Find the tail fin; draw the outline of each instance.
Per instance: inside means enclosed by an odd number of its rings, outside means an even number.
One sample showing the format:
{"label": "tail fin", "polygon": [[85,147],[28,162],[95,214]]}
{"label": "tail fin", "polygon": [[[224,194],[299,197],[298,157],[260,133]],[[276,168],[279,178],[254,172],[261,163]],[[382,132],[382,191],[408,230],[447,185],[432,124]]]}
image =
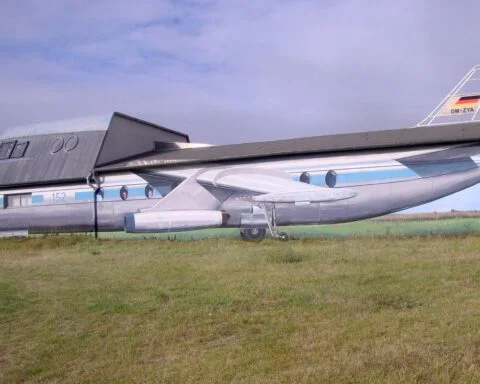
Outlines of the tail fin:
{"label": "tail fin", "polygon": [[417,126],[426,126],[444,124],[460,123],[465,122],[480,121],[480,65],[475,65],[468,73],[424,120],[417,124]]}

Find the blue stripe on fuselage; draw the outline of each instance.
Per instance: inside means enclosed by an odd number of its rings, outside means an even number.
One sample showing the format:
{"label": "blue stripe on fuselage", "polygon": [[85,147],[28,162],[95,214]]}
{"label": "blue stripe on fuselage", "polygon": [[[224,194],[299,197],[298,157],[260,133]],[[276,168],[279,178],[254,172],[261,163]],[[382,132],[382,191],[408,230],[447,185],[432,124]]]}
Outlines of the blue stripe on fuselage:
{"label": "blue stripe on fuselage", "polygon": [[376,182],[386,182],[401,179],[418,178],[418,175],[413,171],[407,168],[398,169],[380,170],[359,172],[345,173],[341,173],[337,175],[337,184],[344,184]]}
{"label": "blue stripe on fuselage", "polygon": [[[373,169],[360,171],[344,172],[339,172],[337,175],[337,185],[342,184],[360,184],[372,182],[386,182],[401,179],[405,179],[418,178],[418,175],[413,171],[411,169],[402,167],[397,169]],[[311,174],[311,184],[315,185],[324,186],[326,185],[325,180],[325,175],[319,175]],[[292,180],[299,181],[299,176],[295,175]]]}
{"label": "blue stripe on fuselage", "polygon": [[119,189],[107,189],[105,190],[104,191],[104,199],[118,199],[120,198],[120,194]]}
{"label": "blue stripe on fuselage", "polygon": [[146,197],[145,194],[145,188],[129,188],[128,193],[129,191],[129,197]]}
{"label": "blue stripe on fuselage", "polygon": [[94,191],[85,191],[81,192],[75,192],[75,200],[78,201],[90,201],[94,199],[93,192]]}
{"label": "blue stripe on fuselage", "polygon": [[33,195],[32,198],[32,204],[42,204],[44,203],[44,199],[43,195]]}
{"label": "blue stripe on fuselage", "polygon": [[[130,188],[129,189],[127,185],[128,191],[128,198],[136,198],[141,197],[145,198],[145,188],[140,187]],[[106,189],[104,192],[104,199],[107,200],[107,199],[112,200],[119,200],[121,199],[120,194],[120,188],[116,189]]]}

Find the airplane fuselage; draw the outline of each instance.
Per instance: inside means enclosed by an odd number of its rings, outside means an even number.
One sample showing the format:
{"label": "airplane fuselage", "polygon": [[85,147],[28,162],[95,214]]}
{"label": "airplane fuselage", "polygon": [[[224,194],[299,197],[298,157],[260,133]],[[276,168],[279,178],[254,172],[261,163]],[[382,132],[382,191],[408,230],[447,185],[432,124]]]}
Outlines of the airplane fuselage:
{"label": "airplane fuselage", "polygon": [[[265,161],[207,164],[193,167],[155,168],[97,175],[98,186],[85,183],[18,188],[0,191],[1,204],[0,215],[0,232],[23,231],[30,233],[69,232],[84,232],[93,231],[96,225],[99,231],[124,231],[127,216],[146,210],[151,210],[180,183],[194,174],[199,174],[195,181],[203,187],[207,206],[212,205],[210,209],[226,213],[220,220],[218,226],[233,227],[266,227],[266,220],[252,199],[256,192],[231,189],[216,185],[215,180],[219,173],[228,169],[240,169],[245,167],[284,172],[293,180],[340,191],[346,189],[355,193],[349,198],[320,202],[275,203],[277,225],[316,224],[328,224],[360,220],[383,215],[426,203],[457,192],[480,182],[480,169],[477,165],[476,145],[469,144],[466,156],[459,155],[459,146],[447,146],[412,147],[403,150],[389,149],[344,152],[339,154],[286,157]],[[150,231],[147,225],[145,232],[168,231],[153,225]],[[198,229],[195,225],[181,229]],[[190,209],[191,215],[195,216],[196,209]],[[95,188],[99,188],[95,199]],[[220,202],[215,208],[214,201]]]}

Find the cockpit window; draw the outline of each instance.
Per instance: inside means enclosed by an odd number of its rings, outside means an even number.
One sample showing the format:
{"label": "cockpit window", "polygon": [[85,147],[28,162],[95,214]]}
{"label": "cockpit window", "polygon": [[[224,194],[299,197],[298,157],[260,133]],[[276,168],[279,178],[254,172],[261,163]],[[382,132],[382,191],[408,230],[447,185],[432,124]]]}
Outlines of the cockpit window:
{"label": "cockpit window", "polygon": [[0,160],[2,160],[10,158],[11,153],[15,146],[16,142],[16,141],[12,140],[14,141],[5,141],[0,144]]}
{"label": "cockpit window", "polygon": [[25,153],[29,143],[28,141],[25,141],[21,142],[17,142],[12,152],[11,153],[10,158],[19,158],[23,157]]}

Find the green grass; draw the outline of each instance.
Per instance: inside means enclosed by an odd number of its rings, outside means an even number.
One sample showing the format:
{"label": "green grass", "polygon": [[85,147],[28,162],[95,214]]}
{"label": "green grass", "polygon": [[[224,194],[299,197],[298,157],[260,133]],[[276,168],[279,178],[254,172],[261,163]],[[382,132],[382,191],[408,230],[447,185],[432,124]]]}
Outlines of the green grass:
{"label": "green grass", "polygon": [[0,382],[107,383],[113,382],[172,383],[431,383],[480,383],[480,235],[463,236],[387,237],[370,237],[337,240],[311,239],[286,242],[268,240],[253,244],[231,239],[216,239],[186,242],[153,240],[96,240],[87,236],[54,236],[0,241]]}
{"label": "green grass", "polygon": [[[390,221],[370,220],[331,225],[319,225],[282,227],[281,231],[286,232],[292,237],[297,239],[316,238],[332,239],[358,237],[369,237],[398,236],[402,237],[421,236],[455,235],[469,233],[480,233],[480,219],[476,218],[448,218],[450,219]],[[236,227],[226,229],[212,229],[173,233],[151,234],[128,234],[121,232],[100,233],[99,237],[103,239],[151,239],[188,241],[192,240],[219,239],[239,239],[239,231]]]}

